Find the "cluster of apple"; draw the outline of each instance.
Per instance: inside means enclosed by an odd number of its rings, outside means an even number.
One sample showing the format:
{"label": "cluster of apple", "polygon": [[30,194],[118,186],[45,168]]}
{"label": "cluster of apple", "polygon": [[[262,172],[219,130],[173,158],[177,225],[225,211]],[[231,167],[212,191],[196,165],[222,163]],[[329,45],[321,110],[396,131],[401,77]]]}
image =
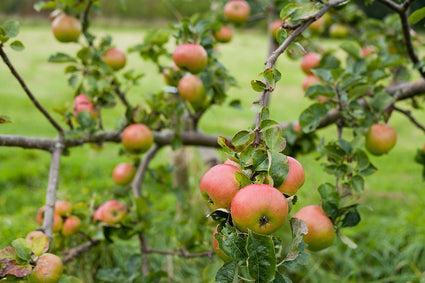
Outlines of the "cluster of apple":
{"label": "cluster of apple", "polygon": [[[64,236],[69,236],[75,234],[79,229],[81,225],[81,221],[79,217],[71,214],[73,209],[72,204],[66,201],[56,201],[55,205],[53,227],[53,232],[60,233]],[[36,216],[36,220],[40,227],[43,223],[44,216],[45,206],[42,206],[39,210]]]}

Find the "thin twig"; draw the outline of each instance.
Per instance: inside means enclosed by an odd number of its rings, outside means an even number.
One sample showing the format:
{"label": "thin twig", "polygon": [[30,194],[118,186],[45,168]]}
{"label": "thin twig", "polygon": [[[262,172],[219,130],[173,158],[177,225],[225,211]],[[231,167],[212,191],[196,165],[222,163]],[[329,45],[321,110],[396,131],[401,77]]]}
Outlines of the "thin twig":
{"label": "thin twig", "polygon": [[157,144],[154,144],[145,154],[138,168],[134,178],[131,184],[132,192],[133,192],[133,196],[136,197],[140,198],[141,196],[142,187],[143,181],[145,176],[150,162],[159,150],[161,146]]}
{"label": "thin twig", "polygon": [[66,263],[70,261],[81,254],[86,252],[90,250],[93,247],[101,243],[101,241],[97,239],[91,239],[90,241],[78,246],[72,248],[68,250],[62,251],[61,254],[63,257],[62,259],[63,263]]}
{"label": "thin twig", "polygon": [[407,117],[408,117],[411,122],[417,127],[423,131],[425,134],[425,127],[418,122],[412,115],[409,111],[404,110],[395,106],[393,106],[393,108],[394,110],[399,112],[403,114]]}

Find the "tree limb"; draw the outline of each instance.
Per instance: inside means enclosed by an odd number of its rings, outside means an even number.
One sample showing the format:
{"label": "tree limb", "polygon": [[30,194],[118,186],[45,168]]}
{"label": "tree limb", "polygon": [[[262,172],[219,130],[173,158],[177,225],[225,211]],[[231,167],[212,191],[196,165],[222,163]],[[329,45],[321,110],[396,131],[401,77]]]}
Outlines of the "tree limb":
{"label": "tree limb", "polygon": [[62,260],[64,264],[65,264],[73,259],[79,255],[88,251],[93,247],[101,243],[101,241],[97,239],[92,239],[90,241],[78,246],[72,248],[68,250],[62,251],[61,254],[63,256]]}
{"label": "tree limb", "polygon": [[418,122],[411,114],[410,112],[394,106],[392,108],[396,111],[397,111],[403,114],[407,117],[408,117],[411,122],[425,133],[425,127]]}

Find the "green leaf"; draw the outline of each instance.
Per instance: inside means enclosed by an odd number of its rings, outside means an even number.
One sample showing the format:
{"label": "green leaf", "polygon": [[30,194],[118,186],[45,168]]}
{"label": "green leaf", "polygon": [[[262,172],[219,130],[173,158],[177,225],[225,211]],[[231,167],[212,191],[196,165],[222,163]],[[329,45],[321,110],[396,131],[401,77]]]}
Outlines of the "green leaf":
{"label": "green leaf", "polygon": [[19,32],[19,22],[17,21],[8,21],[10,22],[6,22],[3,26],[4,32],[5,30],[5,36],[12,38],[17,36]]}
{"label": "green leaf", "polygon": [[11,48],[16,51],[20,51],[24,50],[25,47],[24,46],[22,42],[17,40],[15,41],[13,41],[10,45]]}
{"label": "green leaf", "polygon": [[272,151],[278,152],[282,152],[285,149],[286,145],[286,140],[283,136],[283,132],[281,128],[279,127],[274,127],[270,129],[269,129],[265,132],[264,137],[267,147]]}
{"label": "green leaf", "polygon": [[355,191],[359,193],[363,192],[364,188],[364,180],[362,176],[356,175],[354,176],[353,176],[350,182],[351,186]]}
{"label": "green leaf", "polygon": [[309,256],[304,250],[307,245],[303,241],[303,236],[307,234],[308,230],[306,223],[302,220],[297,218],[291,218],[290,221],[292,233],[292,240],[290,248],[288,253],[284,259],[279,265],[283,263],[287,266],[290,264],[290,266],[294,266],[296,263],[304,265],[308,263]]}
{"label": "green leaf", "polygon": [[248,232],[248,237],[246,249],[248,253],[248,270],[250,275],[259,283],[266,283],[274,280],[275,275],[276,271],[276,260],[274,244],[272,238],[269,236],[256,234],[250,230]]}
{"label": "green leaf", "polygon": [[148,205],[146,199],[141,197],[133,197],[134,200],[136,208],[135,213],[136,211],[136,218],[140,221],[144,219],[146,214],[148,213]]}
{"label": "green leaf", "polygon": [[36,3],[35,2],[34,6],[33,6],[36,11],[39,12],[42,10],[47,9],[55,9],[57,6],[57,2],[55,1],[40,1]]}
{"label": "green leaf", "polygon": [[33,253],[37,256],[40,256],[49,250],[49,246],[50,246],[49,240],[47,236],[43,234],[43,235],[35,237],[32,241],[31,244],[31,249]]}
{"label": "green leaf", "polygon": [[12,123],[11,117],[10,119],[8,116],[1,116],[0,114],[0,124],[7,123]]}
{"label": "green leaf", "polygon": [[254,91],[257,92],[261,92],[266,89],[266,84],[261,81],[257,80],[252,80],[251,82],[251,86]]}
{"label": "green leaf", "polygon": [[332,74],[331,71],[330,71],[326,69],[314,69],[313,68],[312,73],[318,77],[323,81],[330,83],[328,84],[333,84],[333,81],[334,79]]}
{"label": "green leaf", "polygon": [[316,103],[311,105],[306,109],[302,112],[299,119],[300,125],[304,132],[307,133],[314,131],[319,125],[322,118],[325,117],[328,111],[326,105],[322,103]]}
{"label": "green leaf", "polygon": [[12,246],[15,248],[17,256],[22,259],[26,261],[30,261],[31,259],[31,250],[30,245],[26,240],[22,238],[19,238],[12,241]]}
{"label": "green leaf", "polygon": [[218,143],[222,148],[224,152],[229,153],[233,153],[235,149],[235,148],[231,142],[226,138],[222,136],[219,136],[217,141]]}
{"label": "green leaf", "polygon": [[57,283],[82,283],[84,282],[76,277],[72,276],[62,275],[60,278],[59,282]]}
{"label": "green leaf", "polygon": [[345,244],[352,249],[356,249],[357,248],[357,244],[352,241],[352,240],[342,233],[341,229],[337,229],[337,234],[340,240]]}
{"label": "green leaf", "polygon": [[263,72],[262,73],[262,74],[266,80],[267,80],[270,85],[273,80],[274,80],[275,76],[275,75],[272,69],[269,68],[267,69]]}
{"label": "green leaf", "polygon": [[278,271],[277,270],[275,277],[275,279],[270,283],[292,283],[291,279],[289,278],[283,274],[282,274]]}
{"label": "green leaf", "polygon": [[425,18],[425,7],[421,8],[416,10],[410,15],[408,20],[410,25],[414,25],[420,21]]}
{"label": "green leaf", "polygon": [[360,47],[358,43],[354,41],[344,41],[340,46],[340,48],[347,52],[348,54],[356,59],[360,59]]}
{"label": "green leaf", "polygon": [[360,222],[361,218],[356,208],[351,208],[344,216],[344,217],[341,228],[342,227],[353,227],[357,225]]}
{"label": "green leaf", "polygon": [[14,247],[11,246],[7,246],[0,250],[0,263],[3,263],[14,260],[15,258],[16,252]]}
{"label": "green leaf", "polygon": [[277,188],[278,187],[282,184],[287,176],[288,176],[289,168],[288,158],[284,154],[272,151],[268,151],[269,163],[269,169],[268,171],[273,180],[273,186]]}
{"label": "green leaf", "polygon": [[71,56],[67,54],[59,52],[55,54],[50,56],[48,60],[48,62],[58,63],[73,62],[77,62],[77,60]]}
{"label": "green leaf", "polygon": [[235,135],[232,139],[232,143],[236,150],[242,150],[248,146],[253,141],[255,137],[255,133],[252,131],[242,130],[235,134]]}
{"label": "green leaf", "polygon": [[252,184],[252,183],[249,177],[242,172],[236,171],[235,172],[235,177],[239,184],[239,188],[242,188],[248,185]]}
{"label": "green leaf", "polygon": [[280,124],[277,121],[268,119],[266,120],[262,120],[260,124],[260,128],[264,131],[277,126]]}
{"label": "green leaf", "polygon": [[242,233],[238,233],[235,227],[231,226],[227,223],[223,228],[219,227],[215,235],[215,239],[219,242],[219,248],[228,256],[233,259],[237,261],[245,260],[247,254],[245,249],[246,243],[246,235]]}
{"label": "green leaf", "polygon": [[335,93],[332,88],[323,86],[323,85],[318,84],[314,84],[314,85],[309,86],[305,94],[305,97],[310,97],[315,98],[319,96],[334,97],[335,95]]}
{"label": "green leaf", "polygon": [[229,261],[231,262],[225,262],[221,268],[218,271],[215,278],[215,282],[218,283],[233,283],[235,279],[236,277],[237,279],[237,273],[238,267],[237,262],[233,261]]}
{"label": "green leaf", "polygon": [[338,214],[338,208],[340,200],[340,197],[337,191],[336,187],[329,183],[326,183],[319,186],[318,190],[321,196],[322,200],[322,207],[324,211],[330,218],[335,219],[337,218]]}

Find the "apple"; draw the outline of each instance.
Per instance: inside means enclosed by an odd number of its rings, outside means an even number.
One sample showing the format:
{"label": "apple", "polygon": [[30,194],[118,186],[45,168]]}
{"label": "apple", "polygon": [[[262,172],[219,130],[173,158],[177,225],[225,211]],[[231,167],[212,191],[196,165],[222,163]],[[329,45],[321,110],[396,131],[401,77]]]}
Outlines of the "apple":
{"label": "apple", "polygon": [[192,74],[188,74],[181,78],[178,84],[178,89],[180,96],[184,98],[187,101],[195,105],[200,104],[204,101],[205,97],[205,92],[206,92],[205,88],[201,79],[200,79],[196,76]]}
{"label": "apple", "polygon": [[153,133],[146,125],[142,124],[133,124],[126,127],[123,132],[121,138],[122,144],[127,152],[131,154],[140,154],[146,152],[152,145],[154,141]]}
{"label": "apple", "polygon": [[59,9],[57,9],[53,10],[50,14],[49,12],[49,17],[50,21],[52,21],[57,17],[63,13],[63,11]]}
{"label": "apple", "polygon": [[277,19],[269,24],[269,31],[274,39],[277,40],[277,32],[280,30],[283,23],[283,20],[281,19]]}
{"label": "apple", "polygon": [[[63,225],[63,221],[62,217],[55,212],[54,214],[53,225],[53,232],[57,232],[60,231]],[[40,208],[36,216],[36,221],[40,226],[43,225],[43,220],[44,216],[45,206],[44,206]]]}
{"label": "apple", "polygon": [[222,26],[219,31],[214,31],[214,37],[218,42],[225,43],[230,42],[233,36],[233,32],[231,28],[227,26]]}
{"label": "apple", "polygon": [[132,164],[128,163],[120,163],[114,168],[113,173],[113,179],[114,183],[118,185],[125,186],[131,183],[133,179],[136,172],[136,169]]}
{"label": "apple", "polygon": [[76,216],[69,216],[64,222],[62,229],[62,233],[64,236],[68,236],[76,233],[77,232],[81,225],[81,220]]}
{"label": "apple", "polygon": [[313,75],[307,75],[303,81],[302,84],[302,88],[305,92],[307,90],[309,86],[313,85],[320,82],[321,81],[317,76]]}
{"label": "apple", "polygon": [[193,73],[198,73],[202,71],[206,66],[208,62],[208,55],[206,51],[202,45],[193,43],[188,43],[177,46],[172,55],[174,63],[181,69]]}
{"label": "apple", "polygon": [[238,192],[239,188],[239,183],[236,179],[235,175],[235,171],[242,172],[240,169],[234,166],[226,164],[219,164],[212,167],[205,173],[201,179],[200,184],[200,191],[202,196],[211,210],[215,210],[219,208],[229,209],[234,195]]}
{"label": "apple", "polygon": [[317,102],[320,103],[324,103],[328,101],[329,101],[328,97],[321,95],[320,94],[317,98]]}
{"label": "apple", "polygon": [[312,74],[311,69],[313,69],[319,66],[321,58],[321,55],[317,54],[319,53],[312,52],[310,52],[305,55],[304,56],[301,61],[300,66],[303,71],[304,72],[309,75]]}
{"label": "apple", "polygon": [[117,71],[123,68],[126,64],[126,55],[121,49],[117,48],[112,48],[108,50],[107,50],[103,56],[102,57],[102,61],[106,63],[109,67],[115,71]]}
{"label": "apple", "polygon": [[309,29],[313,34],[318,34],[318,35],[323,33],[325,28],[325,18],[323,17],[321,17],[315,21],[314,22],[310,24]]}
{"label": "apple", "polygon": [[45,253],[38,258],[36,265],[29,276],[29,282],[34,283],[55,283],[59,282],[63,272],[63,264],[61,259],[57,256],[53,254],[49,253]]}
{"label": "apple", "polygon": [[342,39],[347,37],[349,33],[349,31],[346,25],[337,23],[334,24],[329,27],[329,35],[333,38]]}
{"label": "apple", "polygon": [[68,216],[72,211],[72,206],[69,202],[65,201],[56,201],[55,204],[55,213],[61,216]]}
{"label": "apple", "polygon": [[371,55],[372,53],[373,55],[374,50],[372,46],[366,46],[361,49],[361,54],[360,54],[362,58],[364,58]]}
{"label": "apple", "polygon": [[123,204],[120,202],[116,200],[110,200],[100,206],[96,211],[93,218],[95,220],[99,220],[108,224],[116,224],[120,222],[125,216],[127,212],[127,207]]}
{"label": "apple", "polygon": [[219,248],[219,244],[217,240],[215,238],[216,233],[217,235],[217,230],[219,225],[217,225],[213,233],[212,240],[212,242],[213,248],[217,256],[223,260],[223,261],[227,262],[232,260],[232,258],[228,256]]}
{"label": "apple", "polygon": [[226,19],[230,22],[237,24],[241,24],[245,22],[248,18],[250,14],[250,8],[249,4],[245,1],[241,0],[232,0],[228,2],[227,2],[224,7],[224,15]]}
{"label": "apple", "polygon": [[45,238],[47,243],[49,242],[48,237],[41,231],[32,231],[26,235],[25,240],[31,245],[34,240],[37,239],[41,238]]}
{"label": "apple", "polygon": [[373,124],[370,128],[366,135],[365,146],[368,151],[372,154],[378,156],[388,152],[395,146],[397,139],[397,134],[393,128],[386,124]]}
{"label": "apple", "polygon": [[303,236],[303,241],[308,245],[307,249],[311,251],[317,251],[322,250],[332,245],[335,237],[335,233],[333,225],[331,221],[324,212],[320,206],[314,205],[309,205],[311,206],[306,206],[300,209],[293,217],[303,220],[306,224],[308,229],[308,233]]}
{"label": "apple", "polygon": [[82,31],[82,26],[79,20],[72,16],[65,14],[61,14],[53,20],[51,25],[52,31],[56,39],[61,42],[73,42],[77,41]]}
{"label": "apple", "polygon": [[300,162],[293,158],[289,156],[287,156],[289,165],[289,169],[288,174],[284,181],[277,189],[283,193],[284,193],[288,195],[292,195],[296,194],[297,190],[304,184],[305,180],[305,172]]}
{"label": "apple", "polygon": [[296,121],[292,123],[294,132],[296,132],[300,133],[302,130],[301,126],[300,126],[298,121]]}
{"label": "apple", "polygon": [[84,94],[79,94],[81,95],[76,96],[74,100],[73,113],[75,118],[76,117],[77,118],[80,112],[83,111],[88,111],[91,113],[91,117],[95,118],[98,117],[99,113],[98,109],[96,108],[88,96]]}
{"label": "apple", "polygon": [[233,198],[230,209],[233,222],[238,229],[246,233],[248,229],[256,233],[266,235],[273,233],[283,225],[288,215],[288,205],[285,197],[278,189],[266,184],[251,184],[240,189]]}

